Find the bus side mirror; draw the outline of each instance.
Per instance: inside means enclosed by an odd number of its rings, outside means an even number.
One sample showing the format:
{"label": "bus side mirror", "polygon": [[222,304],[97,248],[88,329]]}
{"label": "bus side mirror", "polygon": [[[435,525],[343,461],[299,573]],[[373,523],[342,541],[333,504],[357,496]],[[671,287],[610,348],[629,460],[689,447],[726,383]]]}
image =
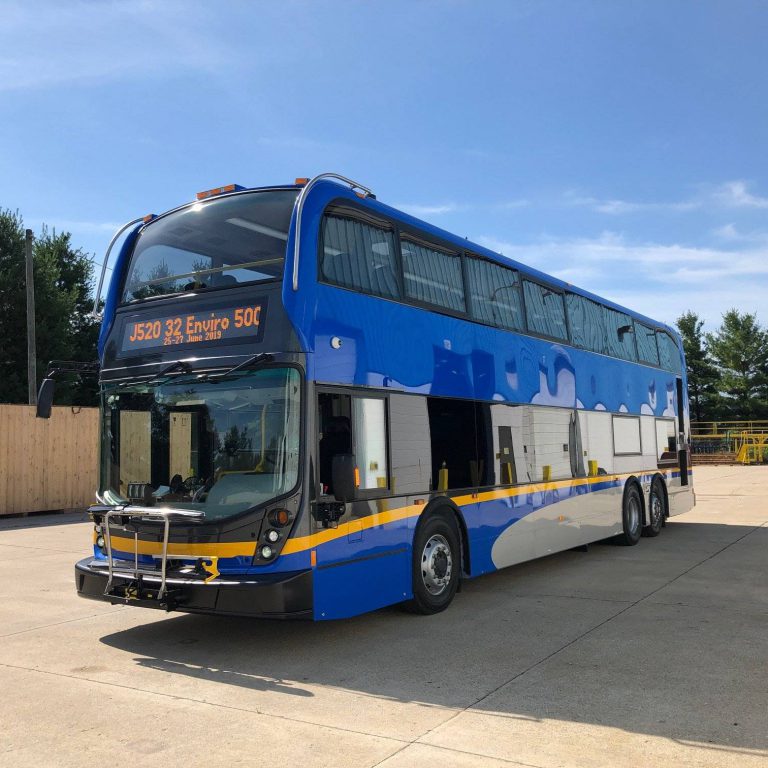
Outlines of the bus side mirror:
{"label": "bus side mirror", "polygon": [[41,418],[48,419],[51,415],[55,386],[55,380],[52,378],[44,378],[41,384],[37,399],[36,417]]}
{"label": "bus side mirror", "polygon": [[336,499],[341,502],[349,502],[355,499],[356,491],[356,463],[354,454],[335,454],[332,460],[332,474],[333,492]]}

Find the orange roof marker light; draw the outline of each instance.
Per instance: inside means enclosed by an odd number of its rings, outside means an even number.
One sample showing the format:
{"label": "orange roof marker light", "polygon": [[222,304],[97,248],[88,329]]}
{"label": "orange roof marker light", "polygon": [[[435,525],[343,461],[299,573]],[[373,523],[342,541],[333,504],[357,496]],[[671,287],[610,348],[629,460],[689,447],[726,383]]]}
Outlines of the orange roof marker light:
{"label": "orange roof marker light", "polygon": [[225,186],[219,187],[204,191],[199,192],[195,195],[197,200],[203,200],[212,197],[224,194],[241,191],[246,188],[237,184],[230,184]]}
{"label": "orange roof marker light", "polygon": [[308,183],[310,179],[307,177],[297,177],[295,180],[295,184],[298,186],[304,186]]}
{"label": "orange roof marker light", "polygon": [[151,213],[146,215],[145,215],[142,220],[144,224],[148,223],[157,217],[155,213]]}

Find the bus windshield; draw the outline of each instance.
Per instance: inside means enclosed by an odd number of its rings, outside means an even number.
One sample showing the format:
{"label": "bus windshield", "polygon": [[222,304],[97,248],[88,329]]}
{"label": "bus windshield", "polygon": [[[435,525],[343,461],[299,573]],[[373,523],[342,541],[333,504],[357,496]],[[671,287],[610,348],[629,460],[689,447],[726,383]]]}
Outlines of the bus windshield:
{"label": "bus windshield", "polygon": [[291,215],[297,194],[297,190],[274,190],[233,195],[191,205],[149,224],[140,234],[133,253],[122,299],[127,302],[184,291],[196,291],[274,279],[282,276]]}
{"label": "bus windshield", "polygon": [[158,383],[107,386],[102,395],[102,452],[101,495],[107,503],[153,504],[204,511],[206,520],[219,520],[260,505],[291,491],[297,483],[299,470],[300,378],[297,369],[282,366],[206,379],[185,375]]}

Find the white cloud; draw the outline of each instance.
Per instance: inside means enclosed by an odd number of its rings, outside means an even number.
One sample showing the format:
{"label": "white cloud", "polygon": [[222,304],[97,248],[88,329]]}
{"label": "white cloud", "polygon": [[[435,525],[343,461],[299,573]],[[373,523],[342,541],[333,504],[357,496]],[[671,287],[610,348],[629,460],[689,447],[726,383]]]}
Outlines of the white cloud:
{"label": "white cloud", "polygon": [[565,193],[565,201],[567,205],[588,207],[594,211],[609,215],[626,215],[645,212],[670,213],[681,213],[704,209],[730,208],[753,209],[768,209],[768,198],[755,195],[750,192],[748,182],[741,180],[727,181],[715,187],[703,188],[695,195],[688,199],[673,201],[631,201],[619,199],[605,199],[579,193],[578,191],[570,190]]}
{"label": "white cloud", "polygon": [[768,243],[768,232],[758,231],[754,231],[744,232],[737,228],[732,222],[712,230],[711,234],[720,240],[727,242],[738,243]]}
{"label": "white cloud", "polygon": [[714,191],[712,196],[714,200],[727,207],[742,208],[752,208],[763,209],[768,208],[768,198],[756,196],[749,192],[748,183],[742,180],[737,180],[724,183]]}
{"label": "white cloud", "polygon": [[568,191],[565,196],[566,203],[570,205],[587,207],[597,212],[612,215],[621,215],[645,212],[669,212],[674,213],[685,212],[697,209],[702,206],[702,201],[695,200],[664,202],[650,201],[629,201],[618,199],[602,199],[590,196],[581,195],[573,191]]}
{"label": "white cloud", "polygon": [[543,238],[533,243],[520,244],[489,237],[479,237],[477,242],[497,252],[663,321],[671,322],[688,309],[695,311],[711,326],[717,325],[723,312],[735,306],[744,311],[757,312],[762,322],[768,322],[765,297],[768,286],[768,243],[747,246],[738,251],[673,244],[631,242],[613,232],[607,231],[595,238]]}
{"label": "white cloud", "polygon": [[215,35],[206,34],[211,11],[204,5],[181,4],[178,0],[163,2],[80,2],[9,2],[3,4],[3,22],[0,28],[0,91],[45,87],[80,81],[104,82],[122,77],[156,76],[161,77],[191,71],[215,72],[232,59],[232,53],[216,42]]}
{"label": "white cloud", "polygon": [[456,212],[465,208],[455,203],[450,203],[429,205],[411,204],[406,204],[395,204],[394,207],[416,217],[423,217],[433,215],[441,215]]}

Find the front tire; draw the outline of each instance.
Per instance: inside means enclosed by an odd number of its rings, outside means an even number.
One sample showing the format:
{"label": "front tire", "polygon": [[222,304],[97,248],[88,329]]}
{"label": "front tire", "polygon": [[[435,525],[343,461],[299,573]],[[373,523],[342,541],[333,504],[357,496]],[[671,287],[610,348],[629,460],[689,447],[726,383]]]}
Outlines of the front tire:
{"label": "front tire", "polygon": [[451,602],[457,591],[460,576],[461,560],[458,529],[452,515],[441,513],[435,513],[430,515],[419,524],[414,538],[412,568],[412,579],[413,599],[404,604],[407,611],[427,615],[434,614],[445,610]]}
{"label": "front tire", "polygon": [[649,500],[649,508],[648,512],[649,524],[643,528],[642,534],[647,537],[654,537],[659,535],[664,524],[666,516],[666,508],[664,498],[664,493],[659,480],[655,480],[652,484]]}
{"label": "front tire", "polygon": [[638,543],[642,534],[643,522],[643,517],[642,500],[639,489],[636,484],[632,483],[627,488],[624,494],[622,512],[622,517],[623,531],[618,538],[619,543],[626,546],[633,546]]}

